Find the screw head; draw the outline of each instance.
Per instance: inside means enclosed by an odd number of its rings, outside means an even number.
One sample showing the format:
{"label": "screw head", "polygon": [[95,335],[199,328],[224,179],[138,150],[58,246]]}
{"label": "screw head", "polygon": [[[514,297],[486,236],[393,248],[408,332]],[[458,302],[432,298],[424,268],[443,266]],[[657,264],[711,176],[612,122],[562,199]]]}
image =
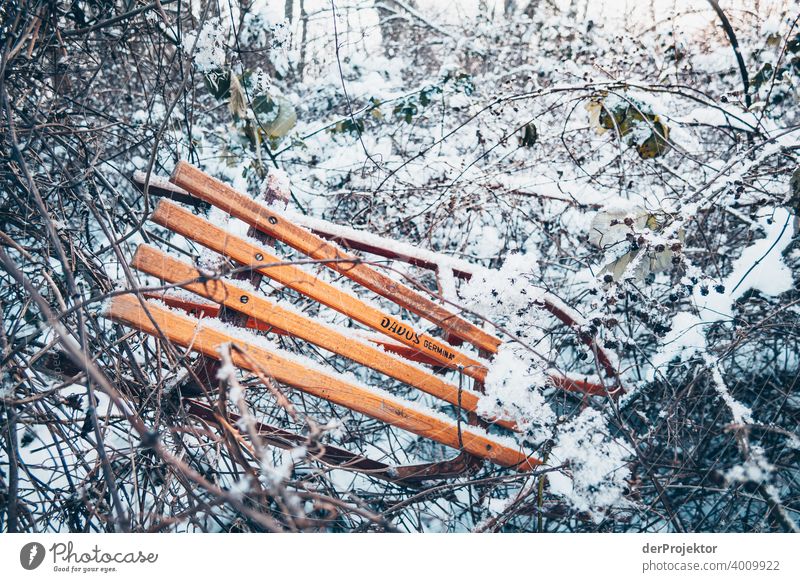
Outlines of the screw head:
{"label": "screw head", "polygon": [[263,260],[264,257],[263,256],[261,253],[256,253],[255,256],[256,260],[260,261]]}
{"label": "screw head", "polygon": [[268,217],[268,222],[273,225],[277,224],[278,220],[276,217],[272,216]]}
{"label": "screw head", "polygon": [[249,297],[246,295],[242,295],[240,298],[240,302],[244,304],[248,302],[249,301]]}

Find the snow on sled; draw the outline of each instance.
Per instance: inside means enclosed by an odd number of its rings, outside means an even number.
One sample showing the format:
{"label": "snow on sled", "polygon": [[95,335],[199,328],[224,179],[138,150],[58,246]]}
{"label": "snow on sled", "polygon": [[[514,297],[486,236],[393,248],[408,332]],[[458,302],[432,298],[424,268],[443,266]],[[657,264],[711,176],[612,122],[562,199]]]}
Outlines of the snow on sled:
{"label": "snow on sled", "polygon": [[[116,321],[201,354],[194,376],[213,378],[224,352],[234,366],[256,374],[265,384],[276,382],[458,450],[451,460],[420,465],[390,466],[329,445],[313,453],[315,458],[331,465],[409,484],[424,480],[457,477],[486,461],[521,471],[533,470],[541,462],[512,439],[487,432],[489,424],[511,431],[518,430],[514,422],[503,418],[481,418],[477,409],[489,360],[503,341],[422,293],[395,280],[340,246],[402,260],[426,268],[441,268],[442,260],[434,253],[351,231],[319,220],[305,220],[279,210],[273,202],[287,199],[278,186],[266,190],[264,203],[251,198],[185,162],[179,162],[169,182],[162,179],[150,180],[149,192],[162,196],[150,220],[242,266],[234,279],[217,276],[146,244],[138,246],[131,267],[198,296],[197,301],[182,295],[121,295],[110,301],[105,314]],[[436,397],[467,413],[468,423],[457,422],[440,413],[340,374],[332,369],[264,342],[258,331],[290,336],[324,349]],[[302,255],[440,328],[445,340],[430,336],[418,322],[393,314],[277,255],[273,240],[289,246]],[[275,302],[257,288],[263,276],[341,314],[371,330],[371,334],[337,327]],[[173,202],[170,198],[196,206],[204,202],[249,225],[248,237],[237,236]],[[594,395],[616,395],[620,390],[553,372],[549,377],[558,388]],[[280,428],[259,424],[257,433],[275,446],[292,449],[305,438]],[[196,398],[185,398],[190,413],[212,424],[227,422],[214,407]],[[543,307],[572,328],[578,329],[578,317],[551,295],[543,294]],[[473,380],[472,389],[450,383],[434,372],[438,369],[455,371]],[[468,263],[446,264],[457,277],[469,278],[472,274]],[[597,346],[592,346],[609,377],[616,375],[610,360]],[[463,341],[476,347],[479,355],[473,356],[462,348]],[[138,172],[134,179],[142,188],[147,177]]]}

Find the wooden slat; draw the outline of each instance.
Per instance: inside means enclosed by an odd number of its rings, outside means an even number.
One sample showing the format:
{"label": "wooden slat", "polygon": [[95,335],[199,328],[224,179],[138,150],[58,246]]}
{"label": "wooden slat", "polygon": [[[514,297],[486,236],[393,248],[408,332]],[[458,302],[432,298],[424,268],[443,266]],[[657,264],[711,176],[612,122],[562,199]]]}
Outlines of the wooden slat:
{"label": "wooden slat", "polygon": [[264,248],[237,237],[167,200],[162,198],[151,217],[152,221],[196,242],[243,265],[251,266],[260,273],[347,316],[372,329],[417,350],[450,369],[462,369],[464,374],[480,381],[485,380],[487,369],[481,362],[417,329],[412,325],[367,304],[353,296],[291,264],[287,264]]}
{"label": "wooden slat", "polygon": [[[458,387],[372,346],[352,339],[323,324],[281,307],[258,294],[229,282],[218,279],[205,279],[197,269],[153,247],[143,244],[138,247],[131,264],[135,268],[169,283],[178,284],[183,288],[256,320],[269,327],[274,326],[304,340],[389,376],[470,412],[477,413],[479,395],[463,388],[460,393]],[[515,423],[497,419],[495,423],[515,431]]]}
{"label": "wooden slat", "polygon": [[[612,360],[603,346],[598,344],[594,337],[581,331],[579,322],[563,308],[563,303],[560,299],[543,289],[538,290],[542,293],[536,303],[549,312],[579,335],[580,339],[595,353],[606,374],[615,381],[610,386],[586,381],[574,381],[560,374],[555,374],[554,381],[556,385],[567,390],[598,395],[610,395],[616,397],[624,393],[624,389],[619,383],[619,378]],[[316,219],[312,224],[300,224],[323,238],[333,241],[347,249],[357,250],[400,261],[434,271],[438,270],[438,263],[416,255],[396,250],[386,238],[385,243],[377,242],[375,238],[370,238],[368,243],[354,234],[337,231],[334,224]],[[208,204],[199,199],[162,177],[151,177],[150,193],[159,196],[165,196],[173,200],[195,207],[204,206]],[[391,347],[386,348],[391,351],[403,355],[411,360],[430,364],[424,354],[407,351],[402,348],[395,350]],[[474,272],[466,268],[452,267],[453,275],[466,280],[470,280]],[[144,173],[138,171],[133,177],[140,189],[143,187]],[[170,186],[166,188],[157,187],[165,183]],[[174,196],[175,193],[183,195],[180,199]]]}
{"label": "wooden slat", "polygon": [[[621,394],[620,386],[605,386],[601,384],[590,382],[586,379],[569,377],[554,370],[549,370],[547,374],[554,386],[567,391],[599,396],[609,395],[615,398]],[[162,301],[169,306],[182,310],[193,316],[217,317],[220,308],[215,304],[202,303],[161,293],[144,293],[145,297]],[[439,363],[431,359],[418,351],[384,337],[371,334],[363,333],[361,339],[380,346],[386,351],[412,361],[430,366],[439,366]],[[290,335],[286,331],[259,321],[249,316],[245,327],[279,335]]]}
{"label": "wooden slat", "polygon": [[[143,295],[149,299],[155,299],[164,303],[170,307],[179,309],[194,317],[198,316],[215,318],[219,316],[220,307],[214,303],[204,303],[164,293],[147,293]],[[412,348],[382,336],[364,333],[359,335],[363,340],[382,347],[385,351],[395,354],[411,361],[434,367],[441,367],[441,363],[425,355],[416,348]],[[279,335],[290,335],[286,331],[272,325],[265,324],[250,316],[244,325],[247,329],[251,329]]]}
{"label": "wooden slat", "polygon": [[[325,265],[378,294],[430,321],[448,332],[469,342],[480,349],[495,353],[502,341],[419,293],[364,264],[356,257],[345,252],[333,244],[288,220],[280,213],[259,203],[182,160],[176,167],[171,178],[172,182],[192,194],[255,227],[276,239],[315,259],[327,261]],[[341,262],[342,259],[352,259],[353,263]]]}
{"label": "wooden slat", "polygon": [[398,342],[388,337],[365,330],[363,331],[359,330],[355,333],[359,338],[382,347],[385,351],[390,352],[411,361],[440,369],[442,369],[441,363],[427,356],[422,352],[417,349]]}
{"label": "wooden slat", "polygon": [[216,359],[220,358],[220,349],[227,344],[235,343],[247,352],[249,361],[232,349],[231,356],[235,366],[252,370],[250,360],[267,370],[278,381],[307,393],[456,449],[461,449],[502,466],[524,471],[534,469],[540,461],[494,439],[472,427],[462,426],[460,431],[454,422],[426,413],[406,404],[401,400],[304,366],[284,356],[241,340],[208,326],[202,322],[149,303],[147,312],[136,297],[128,295],[114,297],[106,308],[105,316],[155,336],[165,338],[183,347]]}

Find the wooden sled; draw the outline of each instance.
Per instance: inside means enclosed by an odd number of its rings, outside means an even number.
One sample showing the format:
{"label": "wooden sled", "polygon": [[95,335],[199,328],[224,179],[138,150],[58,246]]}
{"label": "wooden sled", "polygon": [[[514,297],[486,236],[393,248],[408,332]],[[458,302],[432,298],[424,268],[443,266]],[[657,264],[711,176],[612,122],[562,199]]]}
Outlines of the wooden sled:
{"label": "wooden sled", "polygon": [[[191,292],[212,303],[166,295],[158,297],[168,306],[130,295],[116,296],[105,312],[112,319],[203,355],[206,363],[220,358],[220,349],[232,342],[238,347],[230,352],[235,365],[252,371],[267,370],[276,381],[460,451],[450,461],[410,466],[389,466],[331,446],[311,454],[321,462],[406,484],[457,476],[477,466],[483,460],[525,472],[539,465],[539,460],[509,440],[487,434],[482,427],[492,423],[514,431],[517,425],[506,419],[478,418],[479,392],[488,372],[486,358],[497,351],[501,340],[419,292],[396,281],[326,239],[294,223],[275,208],[254,200],[181,161],[169,183],[156,182],[154,188],[160,195],[186,202],[194,197],[250,224],[250,236],[258,234],[263,243],[231,234],[169,200],[160,200],[150,220],[245,267],[245,272],[266,277],[343,314],[374,332],[364,339],[282,307],[251,287],[196,268],[147,245],[140,245],[131,264],[136,269]],[[225,316],[242,328],[292,336],[328,350],[434,396],[469,414],[469,423],[464,425],[395,397],[382,390],[357,384],[302,362],[276,348],[266,347],[246,331],[232,334],[212,322]],[[390,314],[278,257],[266,244],[272,238],[438,326],[450,338],[475,345],[482,357],[470,356],[457,346],[428,335],[416,324]],[[618,390],[553,373],[555,386],[589,394],[612,394]],[[305,437],[262,424],[258,432],[272,445],[291,449]],[[475,380],[475,389],[458,387],[421,367],[419,363],[456,371]],[[210,423],[227,422],[211,407],[195,398],[186,400],[189,413]],[[605,368],[611,361],[597,357]]]}
{"label": "wooden sled", "polygon": [[[225,199],[230,193],[231,199],[244,197],[259,207],[263,206],[219,181],[208,176],[185,162],[180,162],[174,173],[184,175],[182,183],[198,179],[185,176],[205,176],[212,185],[210,195],[204,185],[197,191],[205,194],[193,194],[162,177],[152,177],[149,192],[163,199],[152,216],[153,221],[225,256],[230,252],[230,257],[244,265],[258,266],[261,261],[273,264],[281,261],[271,253],[260,253],[257,247],[226,232],[168,200],[175,200],[195,207],[208,206],[208,199]],[[430,349],[423,350],[416,344],[386,332],[388,328],[399,329],[394,318],[383,321],[386,314],[375,311],[359,299],[338,298],[337,294],[345,293],[337,290],[322,290],[316,294],[304,292],[302,282],[294,286],[288,285],[298,273],[307,280],[310,276],[297,269],[287,268],[282,272],[273,268],[270,273],[260,269],[261,273],[335,309],[386,336],[383,340],[375,340],[386,350],[420,363],[454,369],[461,365],[465,374],[479,381],[485,380],[485,364],[459,354],[453,360],[440,358],[442,348],[451,351],[443,342],[427,338]],[[540,306],[572,329],[597,357],[598,362],[611,382],[607,383],[592,382],[582,378],[575,378],[553,371],[549,375],[554,385],[565,390],[592,395],[615,397],[624,392],[611,356],[587,334],[583,333],[580,328],[588,323],[559,299],[545,290],[539,289]],[[436,254],[411,248],[407,254],[397,251],[397,244],[382,245],[380,237],[371,236],[366,242],[354,232],[350,235],[342,235],[342,227],[333,228],[323,220],[306,220],[307,228],[320,244],[331,239],[346,247],[405,262],[435,271],[440,267],[430,256]],[[468,280],[473,276],[474,267],[462,262],[451,269],[454,276]],[[145,174],[138,171],[133,178],[135,185],[144,190]],[[221,203],[221,209],[229,208],[233,202]],[[249,233],[261,233],[261,229],[252,227]],[[451,337],[452,344],[460,343],[459,338]],[[485,351],[489,356],[496,352],[496,348]],[[336,298],[333,302],[325,302],[326,297]],[[376,326],[380,323],[386,323],[386,328]],[[396,297],[390,293],[388,297],[393,301]],[[277,214],[275,207],[268,211]],[[321,283],[318,279],[311,277],[314,282]],[[262,229],[273,235],[272,230]]]}

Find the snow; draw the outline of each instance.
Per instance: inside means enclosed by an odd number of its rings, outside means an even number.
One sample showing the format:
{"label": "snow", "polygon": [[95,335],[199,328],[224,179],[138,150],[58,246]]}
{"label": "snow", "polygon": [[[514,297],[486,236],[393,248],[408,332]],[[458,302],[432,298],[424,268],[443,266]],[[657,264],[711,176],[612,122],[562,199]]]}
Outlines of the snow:
{"label": "snow", "polygon": [[734,423],[738,424],[753,423],[752,411],[732,396],[722,376],[718,360],[713,359],[710,354],[704,353],[704,360],[706,365],[711,371],[715,389],[721,398],[729,408]]}
{"label": "snow", "polygon": [[218,17],[207,19],[198,33],[190,32],[184,33],[183,44],[184,51],[192,58],[195,65],[200,73],[209,73],[225,68],[225,57],[224,36],[228,35],[226,30]]}
{"label": "snow", "polygon": [[766,482],[771,478],[771,474],[775,467],[767,461],[762,450],[757,447],[746,461],[729,469],[726,473],[725,477],[728,482],[751,482],[759,484]]}
{"label": "snow", "polygon": [[[279,193],[284,200],[288,200],[290,195],[290,177],[286,172],[278,168],[272,168],[262,188],[262,199],[264,191],[268,190],[268,189]],[[282,202],[277,202],[277,206],[281,206]]]}
{"label": "snow", "polygon": [[757,290],[767,295],[778,295],[791,289],[793,284],[791,273],[782,259],[783,250],[792,242],[787,227],[791,217],[786,209],[778,207],[772,212],[761,216],[759,222],[765,235],[748,246],[734,262],[732,271],[723,282],[724,292],[713,291],[704,296],[697,285],[693,297],[696,313],[684,312],[677,314],[673,320],[673,331],[664,338],[663,347],[653,360],[655,374],[656,370],[676,357],[685,360],[697,353],[702,354],[707,367],[711,372],[716,391],[728,407],[734,422],[738,424],[753,422],[752,411],[732,396],[723,379],[718,360],[709,353],[705,333],[708,326],[714,323],[734,319],[734,303],[748,290]]}
{"label": "snow", "polygon": [[143,109],[141,109],[133,113],[132,121],[138,123],[143,123],[148,120],[149,115],[147,111]]}
{"label": "snow", "polygon": [[[734,301],[739,298],[749,289],[758,290],[765,294],[775,296],[791,289],[793,284],[792,274],[782,258],[783,252],[791,242],[791,230],[788,226],[792,217],[786,207],[776,207],[772,213],[763,215],[759,221],[765,236],[746,248],[734,264],[732,272],[725,281],[726,289],[730,285],[731,291],[729,298]],[[720,305],[711,305],[706,308],[719,310]]]}
{"label": "snow", "polygon": [[247,494],[248,494],[251,488],[251,480],[250,476],[245,474],[238,480],[228,487],[228,491],[231,495],[240,500]]}
{"label": "snow", "polygon": [[298,446],[288,450],[278,449],[269,450],[265,451],[265,457],[260,460],[261,473],[267,485],[273,489],[280,486],[283,482],[290,478],[294,469],[296,464],[303,460],[307,454],[307,449],[303,446]]}
{"label": "snow", "polygon": [[734,262],[732,271],[723,281],[724,293],[714,291],[703,297],[698,285],[692,297],[696,313],[680,312],[673,320],[673,332],[663,340],[664,348],[654,362],[656,368],[678,355],[685,359],[705,348],[705,328],[712,323],[733,319],[735,302],[750,290],[757,290],[765,294],[775,296],[791,289],[793,284],[791,273],[782,258],[782,253],[792,240],[787,227],[790,217],[787,209],[779,207],[769,214],[762,215],[758,222],[761,226],[765,236],[754,241]]}
{"label": "snow", "polygon": [[530,353],[516,344],[506,343],[501,346],[491,364],[485,383],[485,392],[479,400],[478,412],[488,418],[495,417],[513,420],[523,432],[530,434],[532,439],[538,441],[546,438],[547,430],[556,420],[556,416],[544,397],[542,388],[548,384],[546,375],[539,362],[532,358]]}
{"label": "snow", "polygon": [[627,505],[624,495],[630,473],[626,463],[632,452],[620,441],[608,435],[606,422],[601,413],[593,409],[586,409],[581,414],[559,429],[556,444],[551,453],[547,463],[556,466],[563,463],[569,467],[564,471],[551,473],[547,476],[551,492],[563,496],[571,502],[577,510],[589,512],[596,522],[602,521],[605,507]]}
{"label": "snow", "polygon": [[780,28],[781,24],[781,20],[777,12],[770,15],[766,20],[764,20],[761,26],[761,33],[766,36],[779,33]]}
{"label": "snow", "polygon": [[738,110],[730,106],[726,107],[717,105],[713,107],[700,107],[693,109],[687,116],[670,118],[671,121],[682,123],[698,123],[718,127],[731,127],[746,131],[754,131],[759,125],[757,116],[753,113],[742,110]]}

